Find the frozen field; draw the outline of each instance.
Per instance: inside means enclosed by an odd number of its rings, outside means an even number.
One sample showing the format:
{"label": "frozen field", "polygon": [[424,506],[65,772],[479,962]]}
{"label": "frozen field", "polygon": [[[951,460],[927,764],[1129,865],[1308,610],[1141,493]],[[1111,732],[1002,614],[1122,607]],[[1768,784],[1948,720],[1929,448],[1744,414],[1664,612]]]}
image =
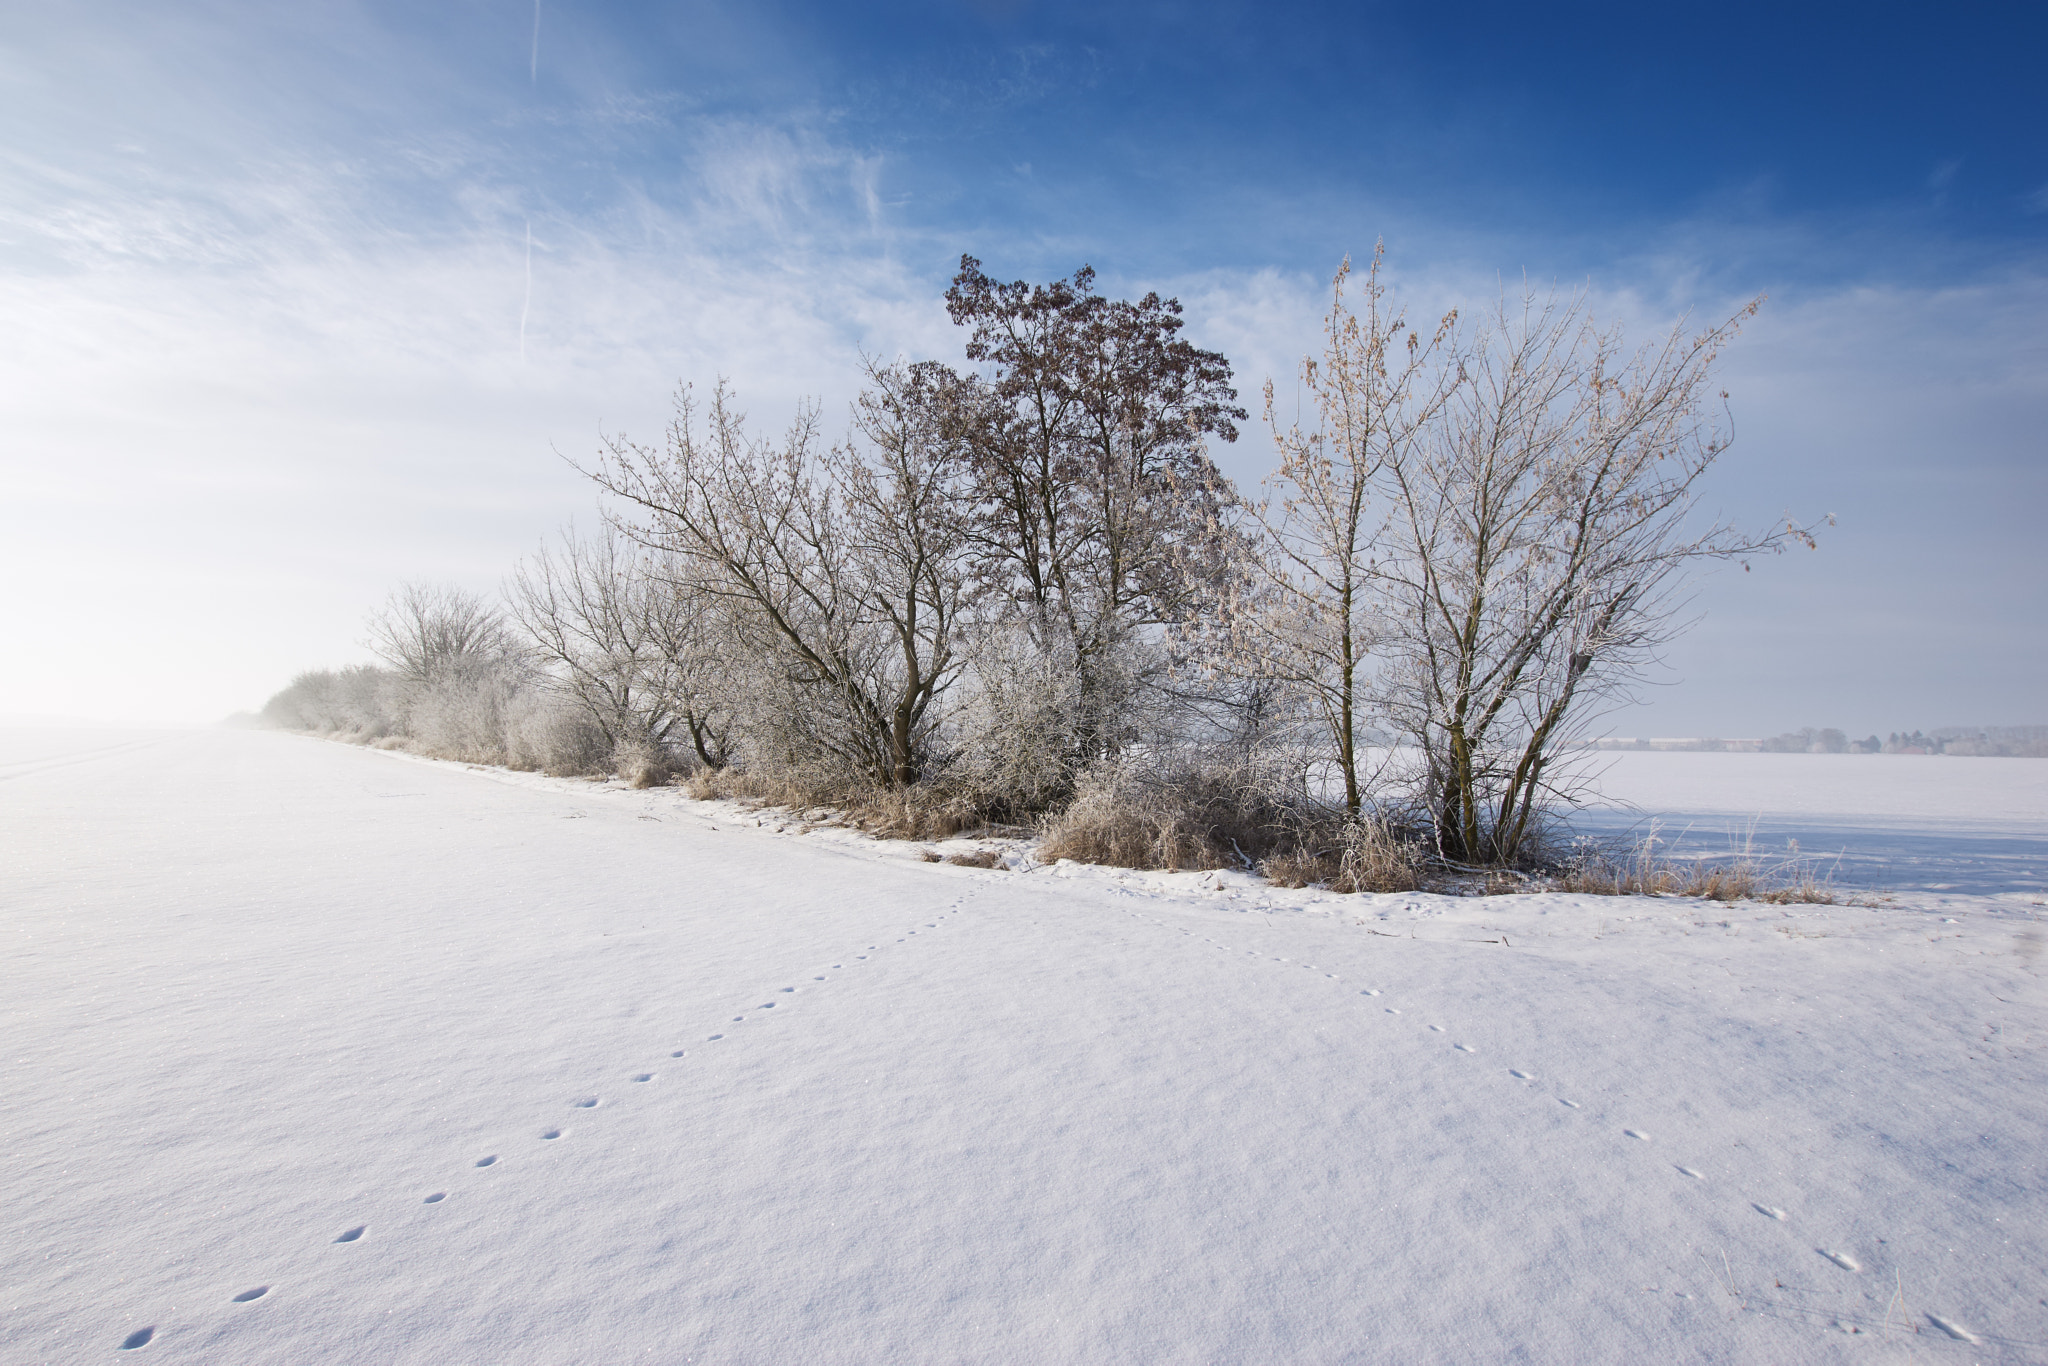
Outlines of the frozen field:
{"label": "frozen field", "polygon": [[[2048,1345],[2048,1013],[2040,881],[1902,892],[1880,906],[1765,907],[1547,896],[1469,900],[1283,892],[1235,875],[1120,874],[1063,867],[965,870],[833,830],[802,831],[673,794],[463,769],[278,734],[0,731],[0,1208],[0,1362],[628,1363],[2043,1362]],[[1877,808],[1754,803],[1820,826],[1865,819],[1950,840],[2027,838],[2008,803],[1875,795],[1892,768],[1866,758],[1842,784]],[[1632,756],[1617,789],[1648,808],[1747,816],[1761,756]],[[1729,791],[1669,777],[1725,757]],[[2026,761],[1920,760],[1932,771]]]}
{"label": "frozen field", "polygon": [[1625,752],[1599,755],[1589,767],[1614,805],[1577,815],[1574,825],[1592,833],[1642,832],[1654,818],[1667,853],[1716,856],[1747,843],[1767,860],[1785,854],[1788,840],[1843,888],[1889,891],[1916,890],[2037,894],[2048,888],[2048,760],[1889,755],[1813,755]]}

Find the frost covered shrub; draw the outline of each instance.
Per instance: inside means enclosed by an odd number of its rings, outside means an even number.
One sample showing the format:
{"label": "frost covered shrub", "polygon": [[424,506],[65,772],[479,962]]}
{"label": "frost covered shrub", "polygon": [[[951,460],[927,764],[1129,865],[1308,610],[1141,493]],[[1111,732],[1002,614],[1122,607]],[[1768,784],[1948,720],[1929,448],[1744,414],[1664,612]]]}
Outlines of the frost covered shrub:
{"label": "frost covered shrub", "polygon": [[508,710],[505,735],[505,763],[513,769],[542,772],[552,776],[575,776],[604,770],[612,751],[601,730],[579,706],[542,690],[522,694]]}
{"label": "frost covered shrub", "polygon": [[1139,868],[1177,869],[1255,868],[1261,857],[1296,844],[1313,817],[1304,793],[1295,788],[1282,768],[1264,770],[1258,763],[1149,765],[1139,760],[1095,769],[1083,777],[1072,803],[1045,822],[1041,858]]}
{"label": "frost covered shrub", "polygon": [[508,726],[529,683],[520,669],[502,662],[492,661],[451,671],[407,689],[405,730],[419,752],[435,757],[487,764],[506,764]]}
{"label": "frost covered shrub", "polygon": [[395,679],[389,672],[366,664],[335,670],[304,671],[265,704],[261,714],[265,721],[279,728],[330,735],[360,743],[372,742],[398,729],[400,709]]}
{"label": "frost covered shrub", "polygon": [[615,745],[611,757],[612,772],[636,790],[665,785],[674,777],[673,757],[663,748],[643,741],[629,740]]}
{"label": "frost covered shrub", "polygon": [[987,632],[974,643],[965,701],[947,725],[954,744],[943,771],[946,786],[986,811],[1011,820],[1029,820],[1068,801],[1074,795],[1077,769],[1070,740],[1077,726],[1081,700],[1073,666],[1057,649],[1043,648],[1023,629],[999,628]]}

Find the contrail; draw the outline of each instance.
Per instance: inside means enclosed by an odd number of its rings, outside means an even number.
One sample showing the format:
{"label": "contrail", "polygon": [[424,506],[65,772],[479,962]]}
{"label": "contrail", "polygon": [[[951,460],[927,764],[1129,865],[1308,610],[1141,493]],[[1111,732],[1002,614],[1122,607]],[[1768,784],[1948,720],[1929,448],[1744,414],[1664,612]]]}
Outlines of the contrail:
{"label": "contrail", "polygon": [[532,52],[530,68],[530,83],[537,83],[538,43],[541,8],[540,0],[535,0],[532,42]]}
{"label": "contrail", "polygon": [[523,366],[526,362],[526,330],[531,301],[532,272],[531,265],[532,239],[529,219],[526,223],[525,238],[525,295],[522,307],[519,331],[520,360]]}

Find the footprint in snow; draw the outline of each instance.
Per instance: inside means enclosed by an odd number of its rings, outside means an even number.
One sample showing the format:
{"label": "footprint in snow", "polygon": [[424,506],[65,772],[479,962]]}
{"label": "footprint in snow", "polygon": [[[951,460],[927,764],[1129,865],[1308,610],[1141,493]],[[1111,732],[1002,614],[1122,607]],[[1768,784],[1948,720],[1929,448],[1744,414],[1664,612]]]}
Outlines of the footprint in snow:
{"label": "footprint in snow", "polygon": [[270,1287],[266,1285],[250,1289],[233,1296],[231,1303],[247,1303],[263,1297],[268,1291]]}
{"label": "footprint in snow", "polygon": [[1954,1340],[1975,1344],[1981,1341],[1977,1336],[1961,1326],[1939,1315],[1930,1313],[1927,1317],[1933,1325]]}
{"label": "footprint in snow", "polygon": [[632,1081],[639,1083],[643,1083],[650,1082],[653,1078],[653,1073],[641,1073],[633,1076]]}
{"label": "footprint in snow", "polygon": [[1788,1217],[1787,1212],[1780,1208],[1768,1206],[1754,1202],[1752,1207],[1758,1212],[1776,1221],[1785,1221]]}
{"label": "footprint in snow", "polygon": [[1534,1075],[1518,1069],[1511,1069],[1508,1070],[1511,1076],[1523,1081],[1533,1081],[1537,1079]]}
{"label": "footprint in snow", "polygon": [[558,1139],[562,1136],[563,1131],[557,1128],[544,1131],[538,1136],[543,1140],[551,1141]]}
{"label": "footprint in snow", "polygon": [[595,1097],[589,1097],[573,1102],[573,1108],[595,1108],[599,1103],[599,1098]]}
{"label": "footprint in snow", "polygon": [[1848,1254],[1824,1248],[1816,1248],[1817,1253],[1842,1269],[1853,1272],[1860,1272],[1861,1268],[1860,1262]]}
{"label": "footprint in snow", "polygon": [[1569,1108],[1577,1109],[1582,1107],[1577,1102],[1567,1099],[1559,1098],[1561,1104]]}
{"label": "footprint in snow", "polygon": [[497,1155],[488,1155],[478,1160],[474,1165],[479,1168],[486,1168],[495,1164],[498,1160]]}
{"label": "footprint in snow", "polygon": [[1476,1048],[1463,1043],[1458,1043],[1453,1045],[1455,1050],[1464,1052],[1470,1054],[1476,1054]]}
{"label": "footprint in snow", "polygon": [[722,1033],[719,1033],[708,1036],[708,1041],[714,1041],[721,1040],[726,1036]]}
{"label": "footprint in snow", "polygon": [[1676,1167],[1677,1171],[1695,1180],[1704,1180],[1704,1174],[1690,1167],[1681,1165]]}
{"label": "footprint in snow", "polygon": [[1444,1027],[1433,1024],[1427,1027],[1433,1032],[1445,1032]]}
{"label": "footprint in snow", "polygon": [[775,1008],[776,1003],[770,1002],[768,1003],[764,1003],[757,1008],[761,1009],[771,1009]]}
{"label": "footprint in snow", "polygon": [[1650,1141],[1650,1136],[1645,1132],[1634,1129],[1624,1129],[1625,1135],[1640,1141]]}
{"label": "footprint in snow", "polygon": [[1382,994],[1380,990],[1376,989],[1364,989],[1360,994],[1364,996],[1375,997]]}
{"label": "footprint in snow", "polygon": [[440,1203],[446,1199],[446,1192],[436,1192],[425,1197],[423,1203],[428,1204]]}
{"label": "footprint in snow", "polygon": [[148,1326],[137,1330],[126,1337],[120,1344],[120,1350],[132,1350],[144,1346],[152,1340],[154,1332],[154,1326]]}
{"label": "footprint in snow", "polygon": [[362,1238],[366,1231],[368,1225],[360,1225],[346,1230],[335,1239],[335,1243],[351,1243]]}
{"label": "footprint in snow", "polygon": [[1402,1013],[1401,1009],[1390,1007],[1385,1008],[1385,1013],[1398,1015]]}
{"label": "footprint in snow", "polygon": [[[782,993],[792,993],[798,989],[794,987],[786,987],[781,989]],[[818,981],[823,979],[814,979]]]}

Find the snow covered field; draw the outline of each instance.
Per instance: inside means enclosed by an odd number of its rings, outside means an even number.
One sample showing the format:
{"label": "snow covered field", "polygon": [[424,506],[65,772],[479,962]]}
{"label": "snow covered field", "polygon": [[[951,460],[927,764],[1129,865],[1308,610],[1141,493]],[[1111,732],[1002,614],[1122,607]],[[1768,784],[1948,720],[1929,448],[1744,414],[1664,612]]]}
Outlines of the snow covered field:
{"label": "snow covered field", "polygon": [[[0,731],[0,1208],[0,1362],[378,1363],[2048,1361],[2048,1007],[2041,884],[1907,892],[1877,906],[1766,907],[1567,897],[1341,897],[1273,889],[1240,876],[953,868],[836,830],[803,831],[676,795],[467,769],[270,733]],[[1801,817],[1975,823],[2011,813],[1878,795],[1871,812],[1803,809]],[[1699,783],[1652,807],[1716,810]],[[1927,760],[1932,772],[2025,761]]]}

